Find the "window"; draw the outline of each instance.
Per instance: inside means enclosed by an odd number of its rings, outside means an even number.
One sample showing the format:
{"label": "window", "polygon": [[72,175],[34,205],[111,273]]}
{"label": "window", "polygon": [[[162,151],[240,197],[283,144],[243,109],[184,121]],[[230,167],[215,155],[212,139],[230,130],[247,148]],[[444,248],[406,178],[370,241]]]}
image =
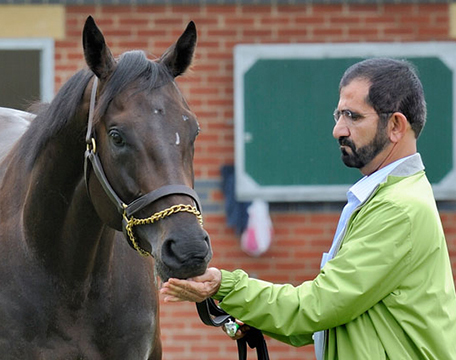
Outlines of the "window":
{"label": "window", "polygon": [[38,101],[49,101],[53,98],[54,80],[54,42],[50,39],[0,39],[0,106],[24,110],[32,103]]}

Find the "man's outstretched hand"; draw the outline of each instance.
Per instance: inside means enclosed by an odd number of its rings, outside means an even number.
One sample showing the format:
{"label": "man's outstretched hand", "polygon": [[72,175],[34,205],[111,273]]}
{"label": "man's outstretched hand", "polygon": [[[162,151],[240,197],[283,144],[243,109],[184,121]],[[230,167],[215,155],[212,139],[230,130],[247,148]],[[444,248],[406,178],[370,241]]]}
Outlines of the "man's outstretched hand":
{"label": "man's outstretched hand", "polygon": [[216,294],[221,284],[221,271],[216,268],[208,268],[204,274],[197,277],[185,280],[170,278],[167,282],[163,283],[160,292],[164,297],[164,302],[180,302],[185,301],[196,302],[200,302]]}

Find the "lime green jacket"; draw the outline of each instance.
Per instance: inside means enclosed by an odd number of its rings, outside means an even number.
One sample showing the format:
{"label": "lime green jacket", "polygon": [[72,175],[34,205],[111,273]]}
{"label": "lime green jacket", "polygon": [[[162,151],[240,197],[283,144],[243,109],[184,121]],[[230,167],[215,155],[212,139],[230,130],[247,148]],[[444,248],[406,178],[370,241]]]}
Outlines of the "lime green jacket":
{"label": "lime green jacket", "polygon": [[439,360],[456,360],[456,297],[453,277],[444,234],[431,188],[424,172],[412,162],[406,160],[376,189],[368,200],[354,211],[350,219],[340,248],[336,256],[325,265],[314,281],[307,281],[296,287],[291,285],[279,285],[251,278],[241,270],[230,272],[223,270],[221,287],[214,298],[221,301],[220,306],[233,316],[261,330],[267,335],[292,345],[299,346],[313,343],[312,334],[317,331],[327,330],[325,360],[383,360],[387,359],[410,360],[430,359]]}

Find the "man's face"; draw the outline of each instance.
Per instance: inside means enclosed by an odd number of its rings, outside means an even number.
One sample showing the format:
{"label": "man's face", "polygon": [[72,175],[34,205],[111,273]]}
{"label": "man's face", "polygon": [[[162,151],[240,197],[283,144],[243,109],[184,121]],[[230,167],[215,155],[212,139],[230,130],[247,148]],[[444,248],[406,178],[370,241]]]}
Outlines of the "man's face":
{"label": "man's face", "polygon": [[355,167],[368,174],[376,170],[375,164],[375,159],[385,148],[390,142],[386,130],[380,123],[379,116],[371,106],[366,103],[370,83],[363,79],[355,79],[350,83],[341,89],[339,102],[336,112],[340,116],[333,130],[333,136],[339,141],[341,153],[341,157],[345,165],[349,167]]}

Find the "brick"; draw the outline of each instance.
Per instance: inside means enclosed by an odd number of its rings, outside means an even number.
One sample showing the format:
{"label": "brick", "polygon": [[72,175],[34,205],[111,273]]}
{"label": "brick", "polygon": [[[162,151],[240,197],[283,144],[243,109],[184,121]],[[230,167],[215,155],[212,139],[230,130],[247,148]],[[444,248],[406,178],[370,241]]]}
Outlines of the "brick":
{"label": "brick", "polygon": [[418,10],[418,6],[414,4],[384,4],[384,13],[389,15],[394,14],[394,15],[403,14],[407,16],[414,15],[412,14],[417,14]]}
{"label": "brick", "polygon": [[362,28],[354,29],[350,28],[349,30],[348,28],[348,34],[349,36],[357,39],[362,38],[371,38],[375,37],[379,35],[379,33],[378,29],[374,28]]}
{"label": "brick", "polygon": [[363,21],[363,17],[361,16],[353,16],[353,14],[331,14],[328,19],[328,20],[331,24],[331,26],[338,25],[345,25],[345,26],[350,28],[354,26],[359,26]]}
{"label": "brick", "polygon": [[440,13],[438,12],[444,13],[448,13],[448,4],[442,3],[430,4],[426,4],[425,3],[417,5],[417,9],[418,13],[428,14],[431,13]]}
{"label": "brick", "polygon": [[343,30],[341,27],[337,27],[333,26],[335,27],[323,28],[315,28],[313,31],[314,36],[342,36],[343,34]]}
{"label": "brick", "polygon": [[238,33],[239,29],[227,28],[225,29],[209,29],[208,32],[208,37],[217,38],[226,37],[230,38],[236,36]]}
{"label": "brick", "polygon": [[349,3],[351,4],[347,4],[346,11],[347,9],[346,13],[351,14],[351,16],[359,16],[364,15],[367,13],[374,14],[378,14],[379,12],[379,7],[374,4],[361,4]]}
{"label": "brick", "polygon": [[74,14],[78,15],[85,14],[94,14],[96,11],[96,7],[94,6],[85,5],[82,5],[78,6],[66,6],[65,11],[68,17],[68,15],[70,15]]}
{"label": "brick", "polygon": [[260,18],[260,22],[261,26],[275,26],[279,25],[279,24],[283,26],[290,25],[291,20],[289,17],[283,16],[279,17],[275,16],[266,16]]}
{"label": "brick", "polygon": [[225,25],[229,27],[234,26],[253,26],[255,23],[255,19],[252,17],[240,17],[242,18],[236,17],[227,17],[224,22]]}
{"label": "brick", "polygon": [[186,15],[191,14],[196,14],[201,13],[201,7],[197,5],[189,6],[186,5],[182,6],[172,6],[170,10],[171,10],[172,13],[182,15],[182,14]]}
{"label": "brick", "polygon": [[119,41],[117,44],[118,47],[126,49],[124,51],[136,49],[139,50],[144,50],[148,49],[149,45],[147,42],[148,41]]}
{"label": "brick", "polygon": [[296,25],[308,26],[313,25],[319,25],[324,24],[326,20],[325,21],[326,17],[322,14],[314,14],[310,16],[306,15],[300,15],[296,16],[294,20]]}
{"label": "brick", "polygon": [[246,29],[242,32],[242,36],[244,39],[253,38],[268,38],[272,37],[273,33],[273,31],[269,29],[265,28],[261,29]]}
{"label": "brick", "polygon": [[288,38],[294,36],[308,36],[309,34],[309,30],[306,28],[292,28],[290,29],[281,29],[277,32],[279,37],[283,37]]}
{"label": "brick", "polygon": [[157,29],[153,28],[155,29],[138,29],[136,33],[138,38],[153,38],[157,37],[159,38],[163,37],[167,35],[167,31],[163,29]]}
{"label": "brick", "polygon": [[136,27],[140,26],[139,27],[147,26],[149,23],[149,19],[145,18],[140,18],[134,17],[136,18],[120,18],[118,22],[119,26],[126,26],[130,27],[131,26]]}
{"label": "brick", "polygon": [[321,4],[313,4],[310,9],[311,10],[310,14],[323,14],[325,15],[331,13],[339,13],[343,12],[344,8],[344,5],[340,4],[323,5]]}
{"label": "brick", "polygon": [[114,14],[118,14],[124,16],[128,14],[130,14],[134,12],[134,8],[131,6],[123,5],[121,6],[103,6],[101,9],[102,15],[107,14],[105,15],[111,16]]}
{"label": "brick", "polygon": [[149,14],[148,16],[161,15],[169,11],[169,6],[165,5],[141,5],[136,7],[136,9],[137,13],[145,15]]}
{"label": "brick", "polygon": [[375,27],[384,24],[393,24],[397,22],[397,21],[394,16],[379,14],[377,15],[368,15],[363,17],[364,22],[371,27]]}
{"label": "brick", "polygon": [[244,14],[250,14],[252,13],[256,15],[261,14],[268,14],[272,12],[272,8],[270,6],[264,5],[246,5],[244,4],[241,8],[241,12]]}
{"label": "brick", "polygon": [[[277,13],[278,13],[288,18],[296,16],[297,14],[301,15],[302,14],[307,14],[311,12],[311,7],[307,5],[301,4],[295,4],[291,5],[277,5]],[[263,19],[266,15],[262,15]]]}
{"label": "brick", "polygon": [[449,34],[448,31],[448,27],[443,27],[430,26],[426,27],[420,27],[418,30],[418,36],[422,39],[427,39],[431,40],[436,39],[443,39],[447,38]]}

